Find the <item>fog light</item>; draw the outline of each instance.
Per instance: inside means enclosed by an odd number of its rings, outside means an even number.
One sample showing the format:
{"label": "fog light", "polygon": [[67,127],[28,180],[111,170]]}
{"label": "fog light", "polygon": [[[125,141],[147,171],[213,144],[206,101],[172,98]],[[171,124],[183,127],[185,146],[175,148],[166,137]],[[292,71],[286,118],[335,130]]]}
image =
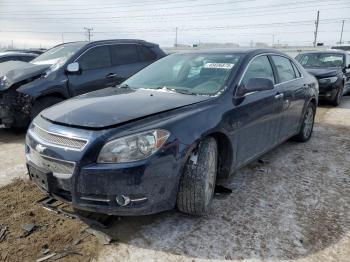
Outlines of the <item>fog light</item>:
{"label": "fog light", "polygon": [[129,197],[123,195],[119,195],[117,196],[116,197],[116,201],[120,206],[124,206],[128,205],[131,201]]}

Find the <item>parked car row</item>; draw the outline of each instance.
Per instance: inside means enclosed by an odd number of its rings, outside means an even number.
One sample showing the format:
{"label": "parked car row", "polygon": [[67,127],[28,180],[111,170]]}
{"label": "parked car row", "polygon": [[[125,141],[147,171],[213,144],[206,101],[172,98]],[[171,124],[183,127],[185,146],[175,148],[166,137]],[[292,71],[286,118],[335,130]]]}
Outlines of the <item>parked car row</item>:
{"label": "parked car row", "polygon": [[[312,135],[315,115],[319,97],[319,86],[323,86],[322,79],[334,77],[325,73],[317,79],[306,71],[315,66],[337,68],[337,77],[343,80],[342,95],[348,85],[348,56],[339,52],[325,56],[314,53],[302,55],[297,58],[301,63],[279,51],[268,49],[232,49],[178,53],[166,56],[156,45],[141,41],[120,40],[89,43],[71,43],[53,48],[20,69],[8,71],[2,87],[3,93],[10,92],[24,100],[17,106],[27,105],[28,119],[33,118],[27,133],[25,151],[30,179],[44,192],[79,209],[115,215],[141,215],[159,212],[177,207],[180,211],[194,215],[205,215],[210,208],[217,181],[228,177],[238,169],[290,138],[300,142],[307,142]],[[2,106],[2,121],[6,124],[19,123],[14,112],[9,118],[9,104]],[[339,90],[341,83],[332,80],[324,80],[330,90]],[[56,97],[61,99],[44,103],[48,97]],[[71,96],[75,97],[56,105],[50,106]],[[57,92],[62,96],[53,96]]]}
{"label": "parked car row", "polygon": [[4,52],[0,52],[0,63],[11,61],[19,61],[28,62],[32,60],[38,56],[38,54],[33,52],[15,51],[6,51]]}

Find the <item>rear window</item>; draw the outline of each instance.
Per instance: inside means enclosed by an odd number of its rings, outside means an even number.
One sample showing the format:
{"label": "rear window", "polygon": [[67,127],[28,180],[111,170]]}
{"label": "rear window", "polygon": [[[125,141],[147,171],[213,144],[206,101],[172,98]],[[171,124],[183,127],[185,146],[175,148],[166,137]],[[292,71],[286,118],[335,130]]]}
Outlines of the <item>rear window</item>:
{"label": "rear window", "polygon": [[119,45],[115,45],[111,46],[111,51],[112,61],[114,65],[119,65],[130,64],[139,62],[138,51],[137,46],[133,44],[121,44]]}
{"label": "rear window", "polygon": [[148,61],[152,61],[156,59],[156,54],[148,48],[144,46],[139,46],[139,48],[140,60],[145,62]]}

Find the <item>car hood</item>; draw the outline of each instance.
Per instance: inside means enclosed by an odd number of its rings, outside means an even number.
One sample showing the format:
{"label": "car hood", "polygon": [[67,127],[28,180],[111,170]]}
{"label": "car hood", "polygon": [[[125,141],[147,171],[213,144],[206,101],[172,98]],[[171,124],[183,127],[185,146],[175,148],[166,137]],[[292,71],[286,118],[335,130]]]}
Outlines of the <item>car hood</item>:
{"label": "car hood", "polygon": [[6,84],[0,84],[0,92],[9,88],[14,84],[20,82],[29,78],[35,77],[41,74],[47,70],[50,66],[51,65],[37,65],[25,62],[17,61],[10,61],[8,62],[0,63],[0,77],[6,76]]}
{"label": "car hood", "polygon": [[321,78],[335,76],[342,70],[339,68],[306,68],[307,72],[313,75],[318,78]]}
{"label": "car hood", "polygon": [[112,87],[93,92],[70,99],[57,105],[45,110],[41,114],[42,117],[54,123],[77,127],[97,129],[114,126],[126,122],[139,119],[148,116],[178,108],[200,102],[212,98],[209,96],[201,96],[181,94],[172,92],[166,92],[157,90],[124,88]]}

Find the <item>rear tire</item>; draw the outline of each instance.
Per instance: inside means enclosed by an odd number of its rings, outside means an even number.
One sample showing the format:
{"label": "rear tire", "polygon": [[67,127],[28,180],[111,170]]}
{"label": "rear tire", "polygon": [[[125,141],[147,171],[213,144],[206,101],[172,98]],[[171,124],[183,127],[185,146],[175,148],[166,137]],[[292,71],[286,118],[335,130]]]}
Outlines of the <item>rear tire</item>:
{"label": "rear tire", "polygon": [[32,121],[39,113],[45,109],[58,103],[62,101],[63,101],[63,99],[58,97],[53,97],[53,96],[51,97],[45,97],[37,99],[34,104],[31,110],[31,114],[30,117]]}
{"label": "rear tire", "polygon": [[217,144],[215,138],[209,137],[202,141],[190,156],[185,165],[183,174],[181,178],[177,198],[177,206],[180,211],[189,214],[199,216],[206,214],[209,211],[214,194],[217,170],[218,156]]}
{"label": "rear tire", "polygon": [[335,98],[331,101],[331,104],[334,106],[338,106],[340,105],[343,93],[343,88],[339,88],[337,91]]}
{"label": "rear tire", "polygon": [[300,142],[306,142],[311,138],[313,130],[314,124],[314,120],[316,111],[316,107],[313,103],[309,103],[309,104],[307,107],[303,117],[303,121],[299,132],[295,137],[293,137],[294,140]]}

